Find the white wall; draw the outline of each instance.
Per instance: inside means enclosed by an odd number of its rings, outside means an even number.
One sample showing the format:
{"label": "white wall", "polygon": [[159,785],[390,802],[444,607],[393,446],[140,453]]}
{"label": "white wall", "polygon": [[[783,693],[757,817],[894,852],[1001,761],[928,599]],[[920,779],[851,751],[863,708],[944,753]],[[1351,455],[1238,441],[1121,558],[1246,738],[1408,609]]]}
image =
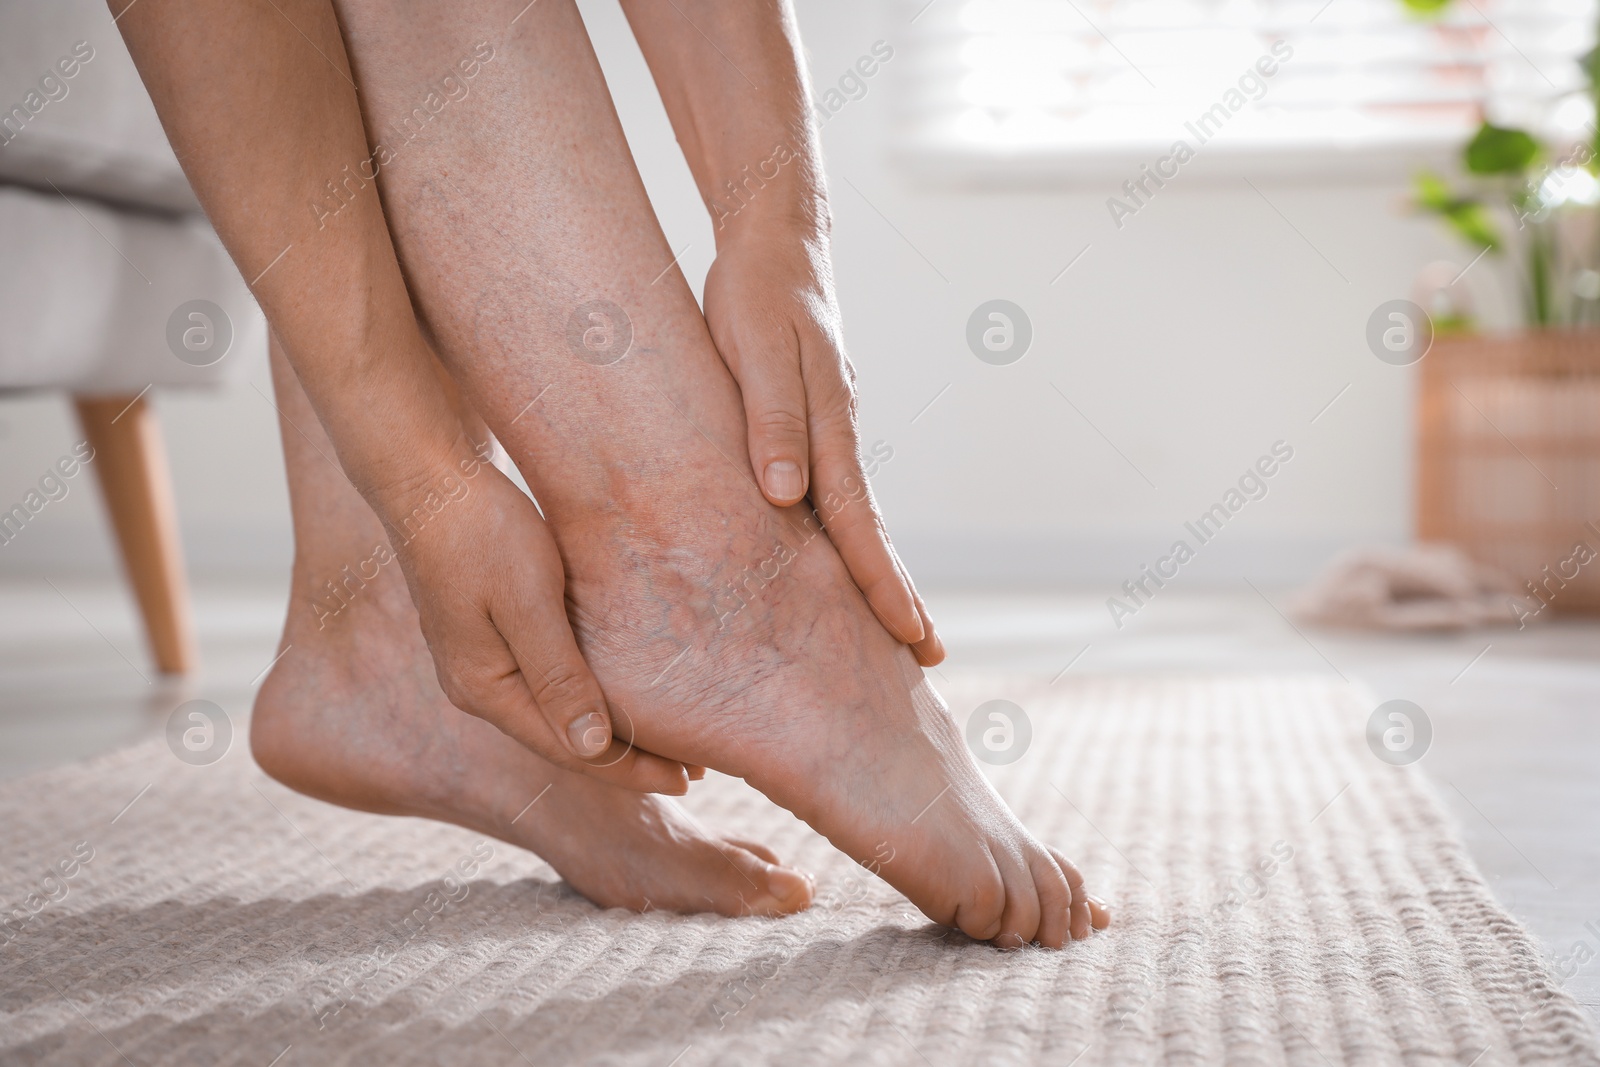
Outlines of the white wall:
{"label": "white wall", "polygon": [[[1422,263],[1457,253],[1423,221],[1404,217],[1405,173],[1360,186],[1251,179],[1271,203],[1204,154],[1119,232],[1104,207],[1115,180],[1060,189],[966,190],[929,184],[889,158],[895,94],[910,67],[902,53],[823,129],[835,215],[835,254],[849,346],[860,375],[864,436],[895,448],[874,482],[902,552],[919,579],[1117,583],[1159,554],[1259,456],[1282,438],[1296,449],[1265,500],[1249,505],[1184,574],[1187,581],[1298,581],[1342,544],[1404,538],[1409,530],[1411,373],[1376,360],[1363,341],[1368,316],[1380,302],[1407,294]],[[268,391],[264,366],[222,396],[160,397],[189,552],[197,572],[279,571],[288,561],[287,505],[273,411],[248,383]],[[644,66],[613,3],[582,3],[638,159],[674,250],[693,244],[681,263],[697,287],[711,259],[712,234]],[[830,84],[876,41],[903,42],[907,10],[879,0],[800,0],[813,79]],[[105,569],[112,558],[96,499],[81,486],[40,524],[0,552],[0,573],[48,568]],[[75,438],[65,403],[55,397],[0,401],[0,500],[16,499]],[[1005,297],[1027,309],[1036,333],[1028,356],[1009,368],[980,364],[964,343],[966,318],[980,301]],[[1087,244],[1093,247],[1059,282],[1050,281]],[[1310,420],[1348,383],[1350,390],[1314,424]],[[1062,390],[1100,432],[1075,413],[1050,384]]]}

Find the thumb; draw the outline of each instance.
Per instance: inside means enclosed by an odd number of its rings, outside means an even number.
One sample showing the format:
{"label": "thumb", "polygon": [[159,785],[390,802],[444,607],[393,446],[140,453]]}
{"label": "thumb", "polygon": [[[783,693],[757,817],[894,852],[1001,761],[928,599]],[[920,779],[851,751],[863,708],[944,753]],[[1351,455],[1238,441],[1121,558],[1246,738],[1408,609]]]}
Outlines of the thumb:
{"label": "thumb", "polygon": [[[620,741],[616,737],[610,708],[599,683],[583,658],[564,612],[519,612],[513,620],[493,620],[514,656],[529,692],[540,713],[561,744],[575,758],[573,770],[599,770],[605,779],[635,790],[680,795],[687,790],[687,774],[682,764],[635,748],[630,736]],[[558,592],[554,603],[564,602]]]}

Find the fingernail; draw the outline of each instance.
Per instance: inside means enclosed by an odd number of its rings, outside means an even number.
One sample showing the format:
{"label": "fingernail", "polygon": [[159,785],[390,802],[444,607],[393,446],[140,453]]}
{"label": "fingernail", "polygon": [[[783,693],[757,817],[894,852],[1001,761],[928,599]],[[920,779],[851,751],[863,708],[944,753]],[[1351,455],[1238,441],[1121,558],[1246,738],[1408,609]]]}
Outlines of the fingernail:
{"label": "fingernail", "polygon": [[572,721],[567,730],[570,744],[577,755],[586,759],[601,755],[610,745],[610,731],[606,717],[598,712],[591,712]]}
{"label": "fingernail", "polygon": [[781,866],[769,865],[767,871],[768,890],[770,895],[782,905],[786,907],[793,907],[809,901],[813,888],[810,878],[802,873]]}
{"label": "fingernail", "polygon": [[912,619],[912,628],[907,644],[917,644],[922,642],[929,636],[930,632],[919,615],[914,615]]}
{"label": "fingernail", "polygon": [[763,475],[767,492],[772,497],[783,500],[796,500],[804,493],[804,484],[801,470],[796,463],[786,460],[779,460],[768,464]]}

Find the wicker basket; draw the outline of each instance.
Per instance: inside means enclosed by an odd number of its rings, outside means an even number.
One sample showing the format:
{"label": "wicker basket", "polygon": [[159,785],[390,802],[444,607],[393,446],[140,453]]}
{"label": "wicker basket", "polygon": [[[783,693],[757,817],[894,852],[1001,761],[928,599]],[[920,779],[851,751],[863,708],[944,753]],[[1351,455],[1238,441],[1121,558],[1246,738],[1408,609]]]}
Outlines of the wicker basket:
{"label": "wicker basket", "polygon": [[1417,527],[1420,540],[1456,544],[1479,562],[1498,568],[1555,612],[1600,613],[1600,330],[1534,332],[1502,337],[1440,337],[1420,365]]}

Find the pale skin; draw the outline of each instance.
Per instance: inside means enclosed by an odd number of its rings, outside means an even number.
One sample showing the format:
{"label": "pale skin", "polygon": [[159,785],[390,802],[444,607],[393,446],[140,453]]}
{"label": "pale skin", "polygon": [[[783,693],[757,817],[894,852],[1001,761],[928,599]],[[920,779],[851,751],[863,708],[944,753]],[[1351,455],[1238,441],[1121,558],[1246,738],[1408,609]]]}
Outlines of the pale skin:
{"label": "pale skin", "polygon": [[[1059,945],[1109,921],[1070,861],[1027,834],[976,769],[949,714],[917,668],[943,655],[926,613],[889,546],[856,457],[853,393],[827,260],[827,214],[789,11],[779,4],[627,6],[703,194],[785,138],[798,155],[719,235],[702,316],[650,211],[576,9],[561,0],[398,5],[367,0],[320,0],[217,6],[142,0],[119,22],[193,184],[247,279],[291,248],[253,287],[288,357],[274,362],[297,527],[297,564],[284,658],[262,689],[252,733],[258,760],[286,784],[340,804],[458,821],[535,850],[598,903],[778,915],[810,904],[810,881],[759,847],[697,827],[666,800],[621,788],[681,792],[704,765],[744,778],[880,874],[935,921],[1000,945]],[[629,355],[604,367],[578,357],[566,340],[573,309],[598,298],[626,309],[633,335]],[[391,566],[330,622],[311,603],[346,564],[368,558],[386,530],[413,608]],[[306,207],[326,181],[389,141],[379,179],[320,217]],[[469,89],[409,134],[395,134],[444,73],[474,68]],[[473,452],[483,420],[519,467],[545,515]],[[440,509],[416,537],[404,525],[428,490],[470,469],[470,490]],[[434,352],[461,393],[441,387]],[[794,502],[807,494],[827,528]]]}

